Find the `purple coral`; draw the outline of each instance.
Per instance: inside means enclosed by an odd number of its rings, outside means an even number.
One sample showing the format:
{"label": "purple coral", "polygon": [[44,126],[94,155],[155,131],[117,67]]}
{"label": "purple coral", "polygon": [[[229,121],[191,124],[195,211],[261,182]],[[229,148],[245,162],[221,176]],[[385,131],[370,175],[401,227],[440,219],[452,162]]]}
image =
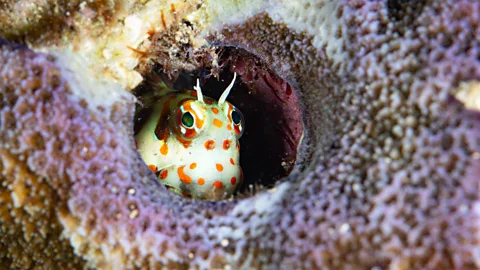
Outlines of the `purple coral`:
{"label": "purple coral", "polygon": [[[239,201],[209,203],[178,199],[151,181],[153,177],[134,150],[131,133],[132,101],[120,99],[110,107],[91,111],[87,101],[71,94],[54,61],[46,56],[3,44],[0,55],[1,145],[2,185],[0,189],[0,255],[9,265],[18,267],[63,264],[103,267],[122,264],[125,268],[134,267],[249,268],[386,268],[480,268],[478,229],[480,162],[480,117],[478,111],[468,111],[452,97],[461,81],[480,80],[479,41],[480,3],[471,1],[430,1],[421,6],[389,2],[355,0],[337,3],[324,37],[294,31],[284,24],[272,20],[267,13],[259,14],[223,33],[222,42],[243,47],[261,57],[297,88],[313,120],[311,145],[315,150],[315,159],[302,175],[271,190]],[[323,41],[322,49],[312,46],[316,38]],[[318,13],[331,5],[315,6]],[[67,239],[59,238],[62,231]]]}

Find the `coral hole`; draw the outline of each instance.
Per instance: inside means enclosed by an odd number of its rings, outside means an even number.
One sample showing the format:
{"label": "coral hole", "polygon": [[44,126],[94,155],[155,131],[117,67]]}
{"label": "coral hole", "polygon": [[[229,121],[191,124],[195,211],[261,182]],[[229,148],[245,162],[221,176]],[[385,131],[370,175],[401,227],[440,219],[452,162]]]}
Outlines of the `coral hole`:
{"label": "coral hole", "polygon": [[[274,186],[276,182],[288,176],[294,169],[297,162],[298,152],[303,136],[304,129],[302,108],[295,90],[288,83],[278,76],[256,57],[244,50],[230,47],[222,47],[218,53],[218,60],[220,68],[215,69],[208,67],[198,69],[193,71],[177,70],[170,74],[175,74],[174,79],[164,72],[165,67],[157,66],[153,70],[176,89],[192,89],[199,77],[204,95],[217,99],[233,78],[233,73],[237,72],[237,79],[227,100],[241,110],[245,119],[245,131],[241,139],[240,161],[244,174],[244,183],[237,192],[236,197],[244,197]],[[144,84],[133,91],[137,95],[141,95],[150,90]],[[143,117],[137,114],[136,129]],[[218,79],[213,74],[218,74]]]}

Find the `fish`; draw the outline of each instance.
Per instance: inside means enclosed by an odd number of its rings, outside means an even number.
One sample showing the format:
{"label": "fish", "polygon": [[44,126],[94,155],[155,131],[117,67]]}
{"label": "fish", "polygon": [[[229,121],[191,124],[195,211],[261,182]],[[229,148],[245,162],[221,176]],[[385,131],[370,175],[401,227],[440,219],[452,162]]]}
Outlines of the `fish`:
{"label": "fish", "polygon": [[150,94],[140,97],[144,108],[150,111],[135,135],[135,141],[137,149],[145,163],[156,176],[155,180],[164,185],[171,191],[184,197],[200,200],[219,200],[229,198],[236,192],[243,182],[243,173],[240,163],[240,145],[239,141],[245,129],[245,119],[240,110],[231,103],[226,100],[234,84],[237,76],[235,72],[233,80],[223,92],[218,101],[214,99],[203,95],[199,80],[193,90],[176,90],[168,86],[156,76]]}

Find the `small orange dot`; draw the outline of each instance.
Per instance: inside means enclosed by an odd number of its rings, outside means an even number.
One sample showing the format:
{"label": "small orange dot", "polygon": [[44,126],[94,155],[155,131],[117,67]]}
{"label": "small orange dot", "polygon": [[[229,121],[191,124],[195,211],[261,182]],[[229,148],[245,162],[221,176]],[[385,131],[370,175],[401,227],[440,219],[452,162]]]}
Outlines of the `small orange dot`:
{"label": "small orange dot", "polygon": [[163,155],[167,155],[168,153],[168,146],[165,142],[161,147],[160,149],[160,153]]}
{"label": "small orange dot", "polygon": [[230,132],[232,129],[233,128],[229,125],[227,125],[227,128]]}
{"label": "small orange dot", "polygon": [[216,118],[214,118],[213,123],[216,127],[221,128],[223,124],[224,123],[220,120]]}
{"label": "small orange dot", "polygon": [[155,165],[151,164],[149,165],[148,166],[153,173],[156,173],[157,171],[157,167]]}
{"label": "small orange dot", "polygon": [[207,150],[213,150],[215,147],[215,142],[212,140],[207,140],[204,145]]}
{"label": "small orange dot", "polygon": [[221,181],[215,181],[213,184],[213,186],[217,189],[221,189],[223,185]]}
{"label": "small orange dot", "polygon": [[233,165],[235,165],[235,163],[233,159],[234,158],[230,158],[230,163]]}
{"label": "small orange dot", "polygon": [[177,169],[177,173],[179,177],[179,178],[182,182],[186,184],[190,184],[192,182],[192,178],[184,173],[184,167],[186,166],[182,166]]}
{"label": "small orange dot", "polygon": [[220,111],[216,108],[213,108],[211,109],[214,114],[218,114],[219,112]]}
{"label": "small orange dot", "polygon": [[216,167],[217,171],[221,172],[222,170],[223,172],[223,166],[220,164],[216,164]]}
{"label": "small orange dot", "polygon": [[179,142],[183,144],[184,148],[187,149],[191,143],[191,141],[185,140],[180,137],[177,136],[176,138]]}
{"label": "small orange dot", "polygon": [[235,185],[236,183],[236,177],[232,177],[230,182],[231,182],[232,185]]}
{"label": "small orange dot", "polygon": [[161,171],[160,175],[160,179],[162,179],[162,180],[167,178],[168,174],[168,170],[166,169],[165,169]]}
{"label": "small orange dot", "polygon": [[205,182],[204,178],[199,178],[197,182],[199,185],[204,185],[205,183]]}
{"label": "small orange dot", "polygon": [[223,144],[223,148],[224,150],[228,150],[230,148],[231,142],[230,140],[224,140]]}
{"label": "small orange dot", "polygon": [[197,166],[197,164],[196,163],[192,163],[189,168],[192,170],[196,168]]}

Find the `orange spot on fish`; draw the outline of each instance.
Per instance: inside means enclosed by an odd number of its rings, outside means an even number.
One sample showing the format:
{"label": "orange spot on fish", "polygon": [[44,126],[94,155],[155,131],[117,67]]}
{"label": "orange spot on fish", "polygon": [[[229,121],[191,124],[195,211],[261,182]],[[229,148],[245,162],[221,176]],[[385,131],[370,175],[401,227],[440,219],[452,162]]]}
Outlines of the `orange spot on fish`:
{"label": "orange spot on fish", "polygon": [[160,179],[162,179],[162,180],[167,178],[168,174],[168,170],[166,169],[165,169],[161,171],[160,175]]}
{"label": "orange spot on fish", "polygon": [[213,185],[216,189],[220,189],[224,186],[223,185],[221,181],[215,181],[213,184]]}
{"label": "orange spot on fish", "polygon": [[223,148],[224,150],[228,150],[230,148],[231,142],[230,140],[224,140],[223,144]]}
{"label": "orange spot on fish", "polygon": [[155,165],[151,164],[149,165],[148,166],[153,173],[156,173],[157,171],[157,167]]}
{"label": "orange spot on fish", "polygon": [[220,120],[216,118],[214,118],[213,123],[216,127],[221,128],[223,124],[224,123]]}
{"label": "orange spot on fish", "polygon": [[207,140],[204,145],[207,150],[213,150],[215,147],[215,142],[212,140]]}
{"label": "orange spot on fish", "polygon": [[161,147],[160,149],[160,153],[165,156],[166,155],[168,154],[168,146],[165,142]]}
{"label": "orange spot on fish", "polygon": [[229,125],[227,125],[227,128],[230,132],[232,129],[233,128]]}
{"label": "orange spot on fish", "polygon": [[237,180],[236,181],[236,177],[232,177],[230,181],[232,185],[235,185]]}
{"label": "orange spot on fish", "polygon": [[198,166],[197,165],[196,163],[192,163],[189,167],[192,171],[194,169]]}
{"label": "orange spot on fish", "polygon": [[[195,115],[195,119],[196,127],[199,129],[201,129],[203,126],[205,120],[201,120],[197,115]],[[206,117],[202,118],[205,119],[205,118]]]}
{"label": "orange spot on fish", "polygon": [[218,114],[219,112],[220,111],[216,108],[213,108],[211,109],[214,114]]}
{"label": "orange spot on fish", "polygon": [[241,134],[240,125],[235,125],[234,129],[236,134],[239,134],[237,135]]}
{"label": "orange spot on fish", "polygon": [[199,178],[197,182],[199,185],[204,185],[205,183],[205,182],[204,178]]}
{"label": "orange spot on fish", "polygon": [[185,140],[180,137],[176,137],[179,142],[183,144],[182,145],[185,147],[183,148],[188,148],[191,143],[191,141],[189,141]]}
{"label": "orange spot on fish", "polygon": [[192,138],[196,136],[197,135],[197,131],[196,133],[195,129],[191,128],[187,128],[185,131],[184,136],[188,138]]}
{"label": "orange spot on fish", "polygon": [[234,158],[230,158],[230,163],[233,165],[235,165],[235,163],[233,159]]}
{"label": "orange spot on fish", "polygon": [[177,173],[179,177],[179,178],[182,182],[186,184],[190,184],[192,182],[192,178],[184,173],[184,167],[186,166],[182,166],[177,169]]}
{"label": "orange spot on fish", "polygon": [[223,170],[223,165],[217,163],[216,166],[217,171],[222,172]]}

